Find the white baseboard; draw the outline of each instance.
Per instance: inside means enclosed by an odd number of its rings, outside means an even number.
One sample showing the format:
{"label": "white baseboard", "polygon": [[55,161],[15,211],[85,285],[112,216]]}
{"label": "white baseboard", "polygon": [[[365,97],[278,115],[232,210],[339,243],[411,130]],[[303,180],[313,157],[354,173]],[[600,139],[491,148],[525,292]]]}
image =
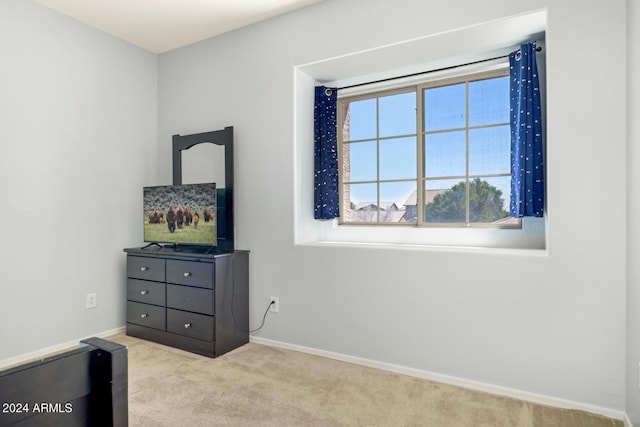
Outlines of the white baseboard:
{"label": "white baseboard", "polygon": [[297,351],[364,366],[371,367],[387,371],[475,390],[517,399],[539,404],[566,409],[580,410],[601,415],[623,421],[626,427],[633,427],[625,412],[603,407],[558,398],[495,385],[436,373],[389,363],[312,348],[268,339],[254,336],[250,336],[250,342]]}
{"label": "white baseboard", "polygon": [[628,417],[628,416],[625,412],[623,420],[625,427],[634,427],[632,423]]}
{"label": "white baseboard", "polygon": [[126,328],[125,326],[94,334],[49,347],[37,350],[29,353],[6,359],[0,361],[0,369],[14,365],[18,365],[23,363],[41,358],[53,353],[77,347],[80,341],[87,338],[94,337],[103,338],[125,332]]}

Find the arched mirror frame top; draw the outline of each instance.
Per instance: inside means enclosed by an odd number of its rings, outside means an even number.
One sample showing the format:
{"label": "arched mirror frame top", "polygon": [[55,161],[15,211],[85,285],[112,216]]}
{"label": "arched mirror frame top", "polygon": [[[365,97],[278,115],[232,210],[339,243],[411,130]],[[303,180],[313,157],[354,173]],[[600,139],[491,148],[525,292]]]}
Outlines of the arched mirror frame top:
{"label": "arched mirror frame top", "polygon": [[206,143],[212,143],[216,145],[223,146],[225,155],[224,164],[225,171],[224,172],[225,181],[224,194],[224,206],[219,205],[217,214],[219,222],[224,224],[223,228],[219,228],[217,248],[224,251],[233,251],[235,248],[234,238],[233,203],[234,172],[233,163],[233,127],[226,127],[220,130],[188,135],[173,135],[173,185],[182,185],[182,151],[187,150],[196,145]]}

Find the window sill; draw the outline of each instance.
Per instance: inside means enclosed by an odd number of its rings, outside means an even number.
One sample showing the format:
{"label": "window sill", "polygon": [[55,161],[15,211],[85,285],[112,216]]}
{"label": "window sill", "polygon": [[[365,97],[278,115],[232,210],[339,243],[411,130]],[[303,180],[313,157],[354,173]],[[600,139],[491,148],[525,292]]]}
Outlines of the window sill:
{"label": "window sill", "polygon": [[498,251],[531,251],[535,253],[546,253],[546,230],[544,218],[523,218],[522,229],[449,228],[429,228],[353,225],[338,225],[337,220],[329,221],[314,221],[313,226],[317,232],[304,238],[300,234],[296,240],[297,244],[308,245],[364,247],[410,249],[471,251],[486,250],[490,249]]}
{"label": "window sill", "polygon": [[411,251],[462,253],[471,253],[487,255],[502,255],[545,258],[548,257],[548,252],[545,248],[539,249],[507,248],[462,246],[417,244],[389,243],[375,243],[336,241],[317,241],[313,242],[296,243],[297,246],[310,247],[341,248],[351,248]]}

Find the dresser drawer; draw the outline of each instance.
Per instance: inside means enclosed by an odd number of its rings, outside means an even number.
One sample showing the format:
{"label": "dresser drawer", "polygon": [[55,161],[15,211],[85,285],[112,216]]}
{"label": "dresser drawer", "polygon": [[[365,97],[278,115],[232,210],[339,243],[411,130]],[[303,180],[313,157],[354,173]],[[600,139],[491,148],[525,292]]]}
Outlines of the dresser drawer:
{"label": "dresser drawer", "polygon": [[127,277],[132,278],[164,282],[165,280],[165,260],[163,259],[132,256],[127,256]]}
{"label": "dresser drawer", "polygon": [[136,279],[127,279],[127,300],[140,302],[144,303],[164,306],[166,301],[165,294],[165,284],[157,282],[147,281]]}
{"label": "dresser drawer", "polygon": [[166,308],[147,304],[129,301],[127,303],[127,322],[161,330],[165,330],[166,320]]}
{"label": "dresser drawer", "polygon": [[200,287],[212,288],[214,279],[212,263],[192,261],[171,260],[167,260],[167,282],[170,283],[181,284]]}
{"label": "dresser drawer", "polygon": [[213,290],[209,289],[167,284],[167,307],[188,311],[209,315],[214,315],[214,307],[213,302],[214,298],[213,294]]}
{"label": "dresser drawer", "polygon": [[178,334],[206,341],[214,341],[214,317],[167,308],[167,331]]}

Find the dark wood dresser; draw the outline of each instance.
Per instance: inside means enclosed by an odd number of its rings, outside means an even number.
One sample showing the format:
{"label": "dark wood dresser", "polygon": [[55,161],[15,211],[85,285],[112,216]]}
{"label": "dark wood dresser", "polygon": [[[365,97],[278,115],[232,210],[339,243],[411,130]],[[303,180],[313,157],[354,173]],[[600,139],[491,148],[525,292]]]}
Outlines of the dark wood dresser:
{"label": "dark wood dresser", "polygon": [[248,325],[249,251],[208,251],[198,248],[185,247],[178,250],[168,247],[151,246],[146,248],[128,248],[124,250],[127,254],[127,335],[133,336],[171,346],[210,357],[216,357],[249,342]]}

